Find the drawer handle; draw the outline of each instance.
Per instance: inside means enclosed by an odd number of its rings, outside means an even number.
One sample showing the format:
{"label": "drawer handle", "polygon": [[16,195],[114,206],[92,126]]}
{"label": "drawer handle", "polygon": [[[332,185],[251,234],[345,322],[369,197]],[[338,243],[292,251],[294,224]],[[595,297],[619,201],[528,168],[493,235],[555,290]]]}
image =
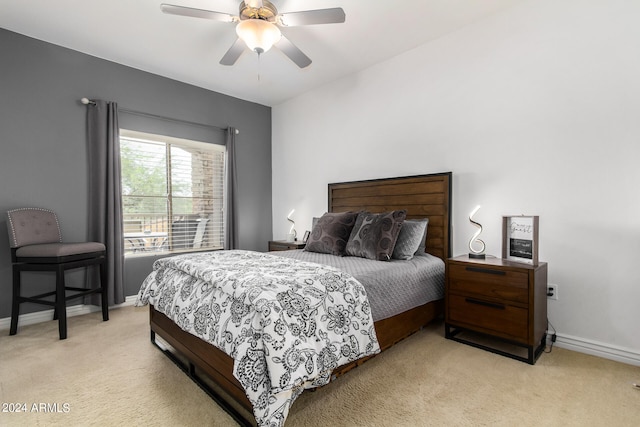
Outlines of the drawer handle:
{"label": "drawer handle", "polygon": [[498,275],[504,275],[507,273],[504,271],[500,270],[488,269],[476,267],[466,267],[466,270],[469,271],[483,273]]}
{"label": "drawer handle", "polygon": [[492,308],[500,309],[504,310],[505,306],[501,304],[497,303],[493,303],[475,299],[471,298],[464,298],[467,303],[475,304]]}

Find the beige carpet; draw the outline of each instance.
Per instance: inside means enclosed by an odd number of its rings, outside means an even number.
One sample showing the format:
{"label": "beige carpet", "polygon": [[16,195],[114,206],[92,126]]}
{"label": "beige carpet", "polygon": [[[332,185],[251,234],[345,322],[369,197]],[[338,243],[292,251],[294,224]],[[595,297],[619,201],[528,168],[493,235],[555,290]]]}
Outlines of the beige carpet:
{"label": "beige carpet", "polygon": [[[630,383],[640,381],[640,368],[557,348],[541,357],[534,366],[444,339],[442,324],[436,324],[416,334],[324,388],[303,394],[291,410],[287,426],[601,426],[640,426],[640,390],[633,389]],[[56,322],[21,327],[17,336],[10,337],[5,329],[0,334],[0,426],[234,426],[233,420],[156,348],[149,341],[147,308],[126,307],[111,311],[111,320],[103,323],[99,313],[69,318],[69,339],[58,341]],[[16,409],[16,403],[21,410],[25,404],[27,412],[3,412]]]}

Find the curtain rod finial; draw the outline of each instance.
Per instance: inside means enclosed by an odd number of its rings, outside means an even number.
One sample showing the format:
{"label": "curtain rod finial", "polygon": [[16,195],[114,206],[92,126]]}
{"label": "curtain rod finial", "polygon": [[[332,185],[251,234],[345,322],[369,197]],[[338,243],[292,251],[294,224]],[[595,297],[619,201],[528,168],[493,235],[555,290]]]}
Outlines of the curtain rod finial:
{"label": "curtain rod finial", "polygon": [[95,101],[93,101],[85,97],[84,97],[80,100],[82,104],[86,105],[91,104],[95,104]]}

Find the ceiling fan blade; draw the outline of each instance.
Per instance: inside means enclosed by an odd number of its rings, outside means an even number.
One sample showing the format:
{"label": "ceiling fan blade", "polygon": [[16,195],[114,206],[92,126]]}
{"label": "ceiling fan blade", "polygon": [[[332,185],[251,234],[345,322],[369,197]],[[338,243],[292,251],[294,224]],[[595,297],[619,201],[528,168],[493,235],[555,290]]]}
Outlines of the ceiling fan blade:
{"label": "ceiling fan blade", "polygon": [[283,26],[296,26],[322,24],[337,23],[341,23],[345,22],[346,16],[344,10],[341,8],[328,8],[330,9],[325,9],[305,11],[285,13],[280,15],[280,21]]}
{"label": "ceiling fan blade", "polygon": [[224,13],[206,10],[187,7],[163,3],[160,5],[162,12],[169,14],[192,17],[207,19],[225,22],[234,22],[234,16]]}
{"label": "ceiling fan blade", "polygon": [[234,65],[237,60],[244,51],[246,46],[244,42],[241,39],[237,38],[233,45],[229,49],[225,54],[220,61],[221,65],[229,66]]}
{"label": "ceiling fan blade", "polygon": [[303,68],[309,66],[312,62],[310,58],[306,56],[303,52],[290,41],[286,37],[282,36],[278,42],[274,45],[295,63],[298,67]]}

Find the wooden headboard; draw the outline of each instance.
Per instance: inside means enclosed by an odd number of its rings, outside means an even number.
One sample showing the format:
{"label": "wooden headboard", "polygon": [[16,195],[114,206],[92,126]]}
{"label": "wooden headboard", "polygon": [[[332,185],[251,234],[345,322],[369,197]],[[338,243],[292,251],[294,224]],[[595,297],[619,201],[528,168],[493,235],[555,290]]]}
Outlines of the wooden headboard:
{"label": "wooden headboard", "polygon": [[338,183],[332,183],[328,185],[328,212],[339,212],[365,210],[376,213],[400,209],[407,209],[407,219],[429,218],[426,246],[426,252],[438,257],[444,260],[451,256],[451,206],[452,172],[434,174]]}

